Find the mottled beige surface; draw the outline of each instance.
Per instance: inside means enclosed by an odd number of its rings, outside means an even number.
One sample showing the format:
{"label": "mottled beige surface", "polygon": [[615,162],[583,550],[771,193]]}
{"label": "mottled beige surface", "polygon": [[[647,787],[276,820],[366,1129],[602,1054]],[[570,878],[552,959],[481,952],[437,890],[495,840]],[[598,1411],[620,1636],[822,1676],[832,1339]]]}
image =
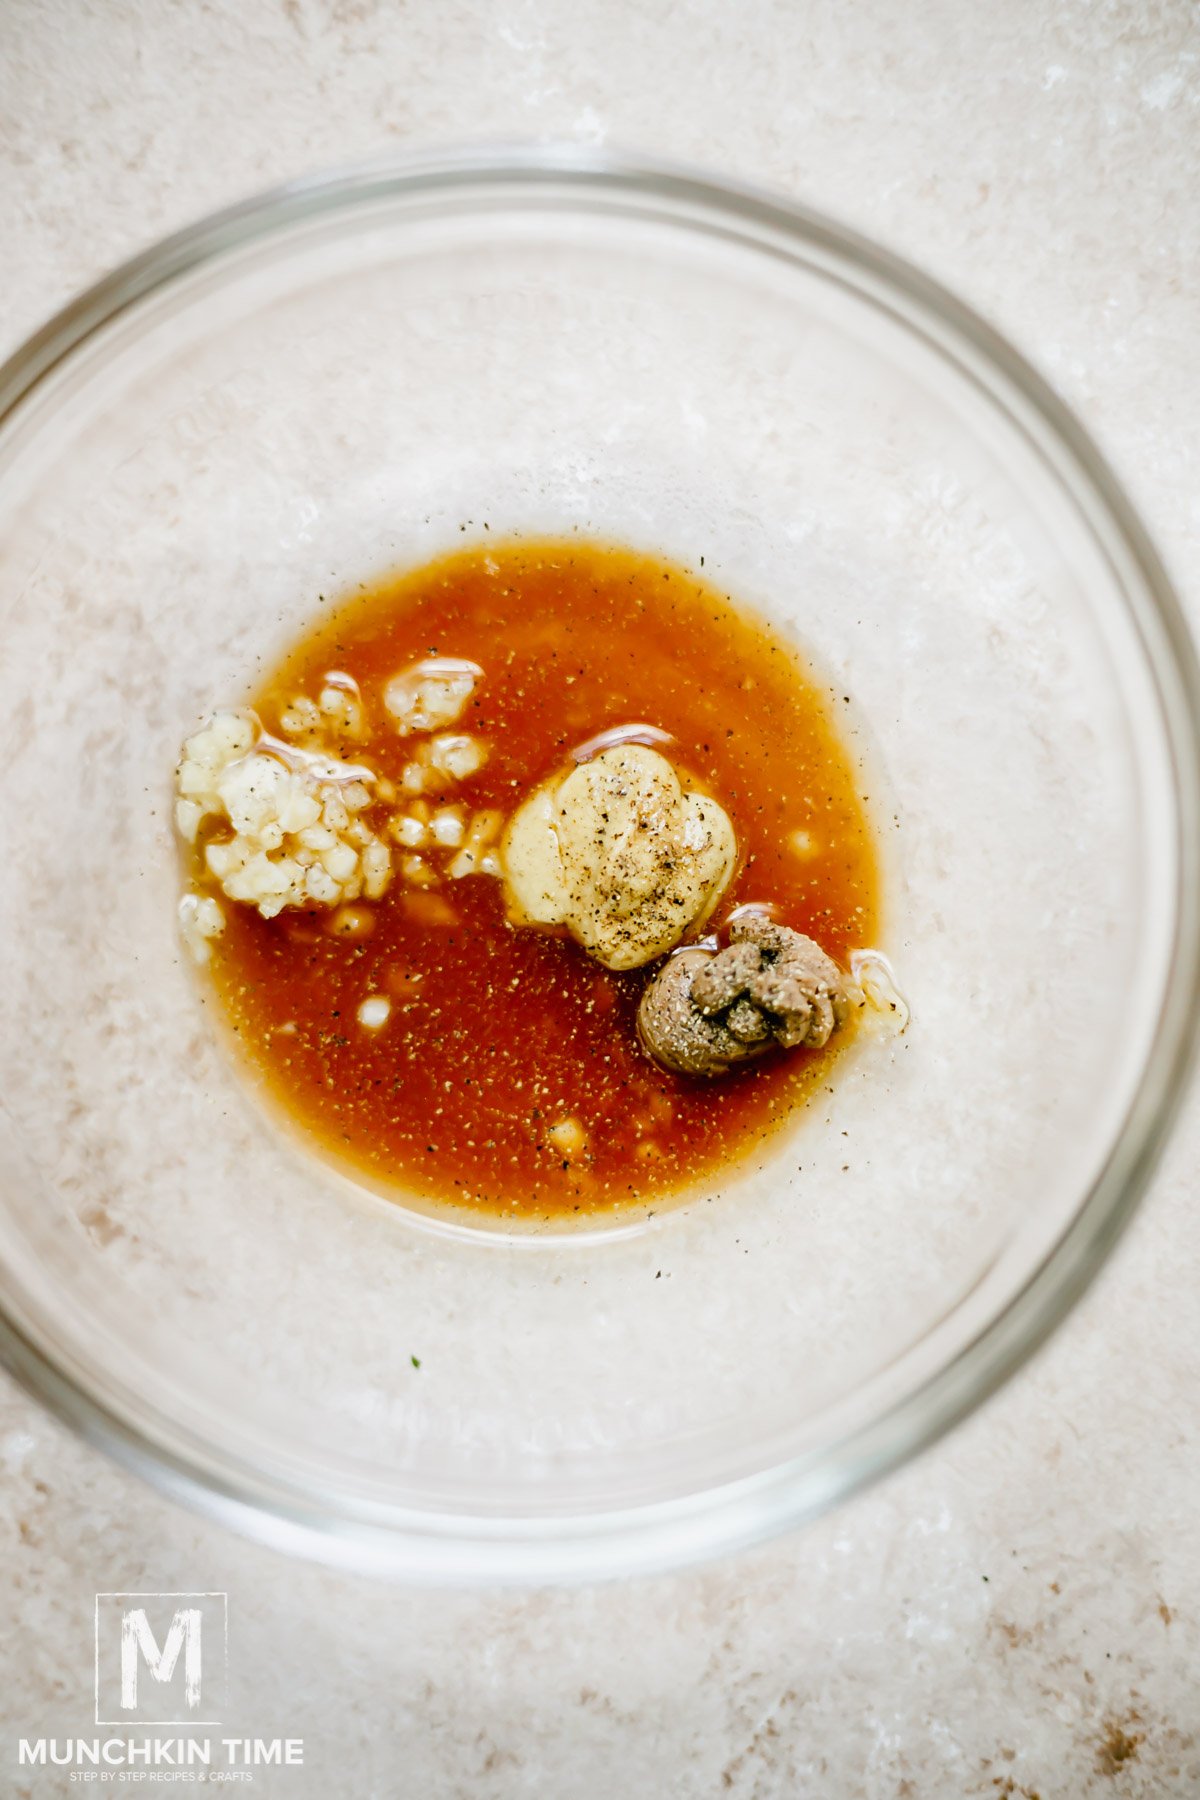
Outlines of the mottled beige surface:
{"label": "mottled beige surface", "polygon": [[[1200,1126],[1195,1104],[1142,1216],[1105,1279],[1039,1363],[942,1449],[831,1520],[754,1556],[672,1581],[539,1596],[415,1595],[286,1563],[178,1512],[50,1425],[10,1388],[0,1422],[0,1517],[5,1538],[1,1794],[67,1792],[66,1776],[17,1777],[12,1736],[86,1731],[90,1717],[92,1596],[97,1589],[228,1589],[231,1608],[231,1730],[306,1736],[309,1768],[257,1783],[255,1792],[320,1796],[756,1797],[1183,1796],[1200,1792],[1200,1531],[1200,1426],[1195,1418],[1200,1232],[1192,1193]],[[23,0],[5,9],[0,74],[5,346],[114,260],[205,209],[306,167],[409,141],[542,132],[639,143],[776,183],[843,215],[951,281],[1018,341],[1080,411],[1127,480],[1187,596],[1200,606],[1200,325],[1200,34],[1190,5],[896,5],[490,5],[258,3],[167,8]]]}

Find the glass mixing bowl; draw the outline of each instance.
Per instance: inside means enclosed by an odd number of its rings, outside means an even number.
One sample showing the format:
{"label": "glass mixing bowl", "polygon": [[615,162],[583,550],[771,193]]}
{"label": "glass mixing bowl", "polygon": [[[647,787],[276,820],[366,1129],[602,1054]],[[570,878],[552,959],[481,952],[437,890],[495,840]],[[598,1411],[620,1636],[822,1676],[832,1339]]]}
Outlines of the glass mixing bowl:
{"label": "glass mixing bowl", "polygon": [[[1075,1301],[1134,1207],[1179,1096],[1197,1002],[1197,670],[1178,606],[1128,503],[1081,429],[1013,351],[957,301],[902,263],[809,211],[681,171],[575,149],[533,149],[387,162],[296,184],[197,225],[114,273],[30,340],[0,375],[0,572],[5,642],[0,1246],[5,1364],[53,1410],[164,1488],[276,1544],[425,1579],[574,1579],[664,1566],[750,1542],[812,1514],[927,1443],[1010,1374]],[[453,1230],[343,1184],[268,1122],[213,1034],[178,942],[169,784],[181,737],[304,627],[322,597],[486,533],[588,532],[696,566],[798,639],[843,695],[889,866],[884,942],[913,1015],[903,1037],[865,1036],[802,1119],[722,1188],[633,1228],[572,1236]]]}

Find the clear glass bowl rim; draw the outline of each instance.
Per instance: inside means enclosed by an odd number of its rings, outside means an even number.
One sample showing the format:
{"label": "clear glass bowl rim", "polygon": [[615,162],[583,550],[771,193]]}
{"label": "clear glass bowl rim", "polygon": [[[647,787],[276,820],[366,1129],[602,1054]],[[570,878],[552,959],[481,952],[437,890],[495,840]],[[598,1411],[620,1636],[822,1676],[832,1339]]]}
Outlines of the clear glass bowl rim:
{"label": "clear glass bowl rim", "polygon": [[96,333],[145,297],[230,254],[305,221],[389,198],[442,199],[558,186],[579,207],[644,216],[648,204],[682,228],[722,235],[801,260],[805,250],[838,259],[876,292],[891,298],[905,325],[934,341],[1048,455],[1089,523],[1141,588],[1138,625],[1173,766],[1176,864],[1171,969],[1154,1042],[1109,1158],[1056,1243],[1004,1307],[951,1360],[869,1422],[800,1461],[783,1463],[745,1480],[653,1506],[556,1518],[432,1516],[398,1506],[332,1505],[279,1479],[125,1415],[83,1371],[66,1369],[20,1325],[0,1282],[0,1363],[42,1405],[89,1441],[175,1499],[271,1545],[333,1563],[426,1581],[519,1582],[593,1579],[678,1566],[756,1543],[828,1508],[937,1440],[1016,1372],[1071,1310],[1097,1273],[1139,1204],[1186,1091],[1200,1007],[1200,669],[1183,609],[1141,523],[1110,467],[1073,414],[1018,352],[966,304],[906,261],[806,205],[690,167],[642,155],[569,143],[516,143],[398,154],[298,179],[202,219],[121,265],[59,311],[0,367],[0,433],[23,402]]}

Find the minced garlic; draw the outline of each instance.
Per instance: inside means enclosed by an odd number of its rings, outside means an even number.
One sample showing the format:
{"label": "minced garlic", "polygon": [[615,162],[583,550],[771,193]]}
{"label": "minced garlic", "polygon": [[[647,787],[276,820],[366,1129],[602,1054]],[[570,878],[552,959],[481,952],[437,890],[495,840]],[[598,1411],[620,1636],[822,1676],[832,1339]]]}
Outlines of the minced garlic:
{"label": "minced garlic", "polygon": [[391,852],[360,817],[375,801],[374,771],[263,737],[251,716],[222,712],[186,741],[177,777],[176,823],[184,839],[194,843],[201,824],[214,816],[231,828],[204,845],[205,865],[229,899],[255,906],[263,917],[273,917],[286,907],[337,906],[360,897],[379,899],[392,879]]}
{"label": "minced garlic", "polygon": [[499,859],[492,847],[504,824],[504,815],[496,809],[483,809],[473,816],[457,854],[448,866],[448,875],[456,881],[474,873],[498,877],[501,872]]}
{"label": "minced garlic", "polygon": [[429,823],[429,836],[435,844],[445,847],[456,848],[462,843],[465,830],[464,819],[462,809],[458,807],[444,807],[434,814]]}
{"label": "minced garlic", "polygon": [[187,894],[179,902],[180,930],[188,949],[196,962],[201,965],[209,962],[211,941],[222,933],[225,927],[224,915],[219,904],[213,897]]}
{"label": "minced garlic", "polygon": [[362,1001],[357,1010],[358,1021],[365,1029],[373,1031],[381,1029],[386,1023],[391,1013],[391,1002],[386,996],[372,995]]}
{"label": "minced garlic", "polygon": [[456,722],[484,672],[477,664],[463,659],[435,657],[414,664],[391,679],[384,688],[384,705],[394,719],[401,736],[437,730]]}
{"label": "minced garlic", "polygon": [[340,740],[348,739],[361,740],[366,736],[366,715],[358,685],[352,677],[341,671],[331,671],[326,674],[317,702],[304,695],[295,695],[280,716],[280,727],[286,737],[308,747],[317,747],[326,743],[331,735]]}
{"label": "minced garlic", "polygon": [[468,734],[441,733],[425,740],[419,747],[413,760],[406,764],[401,776],[401,787],[406,795],[420,796],[426,793],[438,793],[478,772],[487,760],[487,745],[481,740]]}

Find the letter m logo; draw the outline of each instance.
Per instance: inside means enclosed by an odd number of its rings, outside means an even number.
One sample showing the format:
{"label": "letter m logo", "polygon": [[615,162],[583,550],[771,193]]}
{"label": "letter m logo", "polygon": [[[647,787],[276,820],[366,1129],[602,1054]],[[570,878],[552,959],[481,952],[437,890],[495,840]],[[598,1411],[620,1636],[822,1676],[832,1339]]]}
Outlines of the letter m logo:
{"label": "letter m logo", "polygon": [[96,1724],[152,1723],[219,1724],[225,1697],[226,1669],[227,1601],[226,1594],[104,1593],[95,1596]]}

